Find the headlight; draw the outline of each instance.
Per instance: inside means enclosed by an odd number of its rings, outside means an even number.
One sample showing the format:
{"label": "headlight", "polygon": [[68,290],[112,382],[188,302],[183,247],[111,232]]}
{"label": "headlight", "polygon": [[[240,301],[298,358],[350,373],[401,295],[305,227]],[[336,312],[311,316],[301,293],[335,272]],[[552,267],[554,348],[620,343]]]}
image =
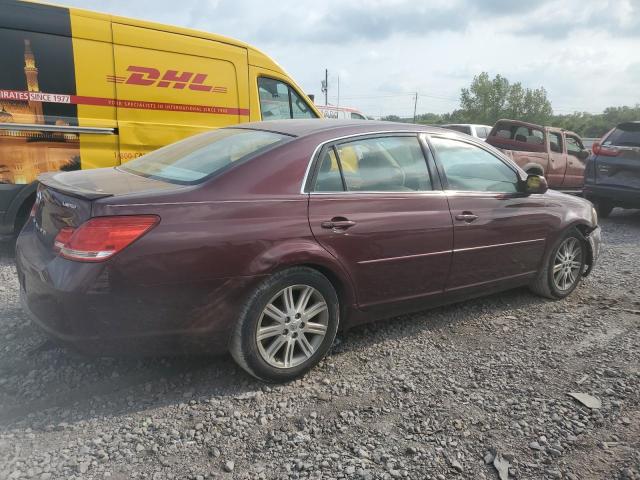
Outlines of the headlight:
{"label": "headlight", "polygon": [[593,206],[591,210],[592,214],[592,222],[594,226],[597,226],[598,224],[598,217],[596,209]]}

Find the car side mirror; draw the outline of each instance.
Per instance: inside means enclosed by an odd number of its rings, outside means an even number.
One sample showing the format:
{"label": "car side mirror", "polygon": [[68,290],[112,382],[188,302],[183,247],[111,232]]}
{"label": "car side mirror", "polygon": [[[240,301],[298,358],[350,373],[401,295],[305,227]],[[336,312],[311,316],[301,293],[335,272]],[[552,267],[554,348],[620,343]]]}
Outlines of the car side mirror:
{"label": "car side mirror", "polygon": [[581,160],[583,160],[583,161],[587,159],[589,155],[590,154],[588,150],[582,150],[578,153],[577,157]]}
{"label": "car side mirror", "polygon": [[523,182],[523,186],[522,191],[527,194],[541,194],[545,193],[548,189],[548,185],[546,179],[542,176],[534,174],[528,174],[526,181]]}

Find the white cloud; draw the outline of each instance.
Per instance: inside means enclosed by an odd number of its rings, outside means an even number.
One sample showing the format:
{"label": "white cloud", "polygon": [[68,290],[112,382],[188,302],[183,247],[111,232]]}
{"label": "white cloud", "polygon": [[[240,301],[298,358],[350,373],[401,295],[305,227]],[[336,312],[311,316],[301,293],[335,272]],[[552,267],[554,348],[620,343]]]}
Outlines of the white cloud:
{"label": "white cloud", "polygon": [[418,111],[446,112],[457,107],[460,88],[468,85],[474,76],[482,71],[501,75],[530,87],[545,86],[556,110],[600,111],[607,106],[640,103],[640,76],[636,46],[640,36],[640,7],[635,0],[541,0],[534,3],[509,0],[440,0],[425,2],[402,0],[332,0],[309,2],[286,0],[267,2],[244,0],[183,0],[178,4],[164,0],[112,0],[106,3],[101,0],[58,0],[65,4],[216,32],[252,43],[273,57],[310,93],[320,96],[320,84],[326,67],[330,72],[330,98],[335,102],[337,77],[339,73],[341,103],[358,107],[370,115],[391,114],[410,115],[413,111],[413,92],[420,92]]}

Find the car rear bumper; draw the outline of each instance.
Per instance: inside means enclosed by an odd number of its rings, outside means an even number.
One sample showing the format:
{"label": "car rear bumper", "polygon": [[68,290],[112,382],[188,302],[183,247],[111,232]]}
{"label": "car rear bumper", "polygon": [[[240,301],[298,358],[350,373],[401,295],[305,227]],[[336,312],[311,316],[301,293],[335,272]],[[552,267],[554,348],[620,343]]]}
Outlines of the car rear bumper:
{"label": "car rear bumper", "polygon": [[586,184],[583,189],[584,197],[591,200],[607,200],[615,206],[621,206],[629,208],[640,208],[640,190],[631,188],[610,186],[603,186],[592,184]]}
{"label": "car rear bumper", "polygon": [[226,352],[231,329],[237,319],[242,299],[256,278],[216,279],[179,285],[163,283],[161,278],[157,285],[147,286],[130,284],[109,268],[109,262],[89,264],[70,261],[44,253],[41,243],[31,228],[26,228],[17,240],[16,259],[22,304],[34,323],[61,344],[90,355],[151,355],[214,354]]}

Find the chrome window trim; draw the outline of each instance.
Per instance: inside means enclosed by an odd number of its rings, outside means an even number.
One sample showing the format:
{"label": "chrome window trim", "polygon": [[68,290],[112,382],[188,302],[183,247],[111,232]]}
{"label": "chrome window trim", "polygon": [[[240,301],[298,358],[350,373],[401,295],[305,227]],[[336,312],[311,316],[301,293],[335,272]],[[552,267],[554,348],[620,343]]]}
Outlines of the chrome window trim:
{"label": "chrome window trim", "polygon": [[445,194],[445,192],[441,190],[433,190],[415,191],[411,190],[409,191],[347,191],[325,192],[305,192],[305,194],[310,195],[341,195],[346,194],[353,195],[366,194],[364,195],[377,194],[383,194],[389,196],[393,196],[414,195],[418,194],[423,195],[436,195],[441,196]]}
{"label": "chrome window trim", "polygon": [[417,136],[421,134],[427,134],[427,132],[420,130],[385,130],[383,131],[372,131],[353,134],[337,137],[324,141],[316,146],[309,160],[301,185],[300,193],[305,195],[314,194],[338,194],[369,193],[407,193],[412,194],[417,193],[421,194],[434,191],[432,190],[402,192],[380,192],[382,191],[364,192],[347,191],[337,192],[305,192],[305,188],[311,168],[320,150],[327,144],[346,139],[363,136],[376,135],[401,134],[412,134]]}
{"label": "chrome window trim", "polygon": [[56,125],[29,124],[15,123],[0,123],[0,130],[29,131],[57,132],[62,133],[77,133],[96,134],[111,135],[115,134],[116,128],[94,127],[84,127],[78,126]]}

